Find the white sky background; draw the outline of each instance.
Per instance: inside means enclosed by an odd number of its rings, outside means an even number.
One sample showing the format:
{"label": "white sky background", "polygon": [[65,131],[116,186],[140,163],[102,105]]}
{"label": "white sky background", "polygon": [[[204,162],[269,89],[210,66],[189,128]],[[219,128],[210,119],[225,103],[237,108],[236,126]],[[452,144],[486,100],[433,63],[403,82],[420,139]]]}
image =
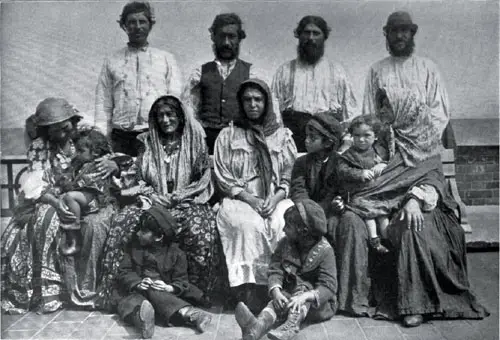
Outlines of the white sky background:
{"label": "white sky background", "polygon": [[[264,70],[270,79],[280,64],[295,57],[297,40],[293,37],[293,30],[302,16],[309,14],[322,15],[333,29],[326,43],[327,55],[343,64],[350,76],[359,104],[361,104],[366,74],[371,64],[387,55],[382,29],[389,14],[396,9],[409,10],[419,27],[416,37],[416,53],[432,58],[437,63],[446,82],[451,104],[453,118],[467,118],[498,117],[498,64],[499,18],[498,1],[447,1],[438,2],[396,1],[389,2],[373,1],[348,2],[340,1],[307,2],[303,1],[289,2],[154,2],[157,22],[150,36],[151,45],[174,53],[185,79],[195,66],[213,59],[208,29],[216,13],[235,12],[241,16],[247,35],[241,46],[241,58]],[[105,53],[125,46],[127,38],[116,22],[125,2],[31,2],[1,3],[1,118],[2,128],[23,127],[24,121],[34,110],[38,102],[49,96],[64,96],[87,115],[93,114],[95,85]]]}

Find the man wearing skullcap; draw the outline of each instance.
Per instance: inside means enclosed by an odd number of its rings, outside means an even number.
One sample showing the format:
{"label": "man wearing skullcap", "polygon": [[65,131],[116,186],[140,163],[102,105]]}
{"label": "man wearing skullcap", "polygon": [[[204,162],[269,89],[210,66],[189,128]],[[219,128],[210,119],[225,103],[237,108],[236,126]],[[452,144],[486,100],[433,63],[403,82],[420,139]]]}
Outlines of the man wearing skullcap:
{"label": "man wearing skullcap", "polygon": [[131,241],[128,245],[118,271],[117,282],[119,287],[117,312],[124,321],[132,324],[140,330],[142,338],[150,338],[154,335],[155,318],[166,323],[177,324],[181,323],[196,327],[198,331],[204,332],[211,321],[211,315],[198,308],[194,307],[191,303],[206,303],[201,290],[188,281],[186,254],[173,242],[177,225],[175,218],[163,207],[153,205],[140,216],[139,227]]}
{"label": "man wearing skullcap", "polygon": [[305,320],[312,322],[321,322],[329,319],[335,314],[336,308],[337,276],[335,255],[333,249],[324,237],[327,230],[326,219],[323,209],[316,203],[309,199],[297,201],[286,211],[284,232],[286,236],[279,243],[272,257],[268,273],[268,290],[272,299],[256,318],[243,302],[238,303],[235,312],[235,317],[242,330],[243,340],[255,340],[262,338],[277,320],[281,325],[267,334],[270,339],[281,340],[291,339],[299,332],[301,323]]}
{"label": "man wearing skullcap", "polygon": [[388,87],[407,88],[414,90],[421,102],[430,108],[434,120],[442,126],[442,143],[447,148],[453,148],[455,144],[453,132],[449,123],[450,115],[447,91],[436,64],[428,58],[418,56],[414,54],[415,43],[414,37],[418,30],[418,25],[413,22],[409,13],[402,11],[397,11],[389,15],[383,30],[386,41],[386,47],[390,55],[372,65],[369,70],[366,81],[363,105],[363,114],[376,114],[376,94],[379,89]]}
{"label": "man wearing skullcap", "polygon": [[346,72],[341,65],[328,59],[324,54],[324,45],[329,36],[330,30],[325,20],[318,16],[304,16],[293,33],[298,40],[297,58],[282,64],[275,73],[272,85],[272,91],[278,102],[284,125],[292,131],[299,152],[305,152],[305,126],[310,118],[319,113],[323,113],[333,116],[339,121],[343,121],[358,115],[356,101]]}
{"label": "man wearing skullcap", "polygon": [[133,1],[124,6],[118,23],[128,36],[129,41],[126,47],[122,48],[106,57],[97,82],[95,104],[95,125],[102,129],[111,140],[114,151],[136,156],[141,143],[135,138],[141,133],[148,129],[148,115],[154,101],[161,96],[168,94],[180,95],[181,89],[181,76],[175,58],[171,53],[149,46],[148,37],[156,21],[153,8],[148,2],[140,1]]}

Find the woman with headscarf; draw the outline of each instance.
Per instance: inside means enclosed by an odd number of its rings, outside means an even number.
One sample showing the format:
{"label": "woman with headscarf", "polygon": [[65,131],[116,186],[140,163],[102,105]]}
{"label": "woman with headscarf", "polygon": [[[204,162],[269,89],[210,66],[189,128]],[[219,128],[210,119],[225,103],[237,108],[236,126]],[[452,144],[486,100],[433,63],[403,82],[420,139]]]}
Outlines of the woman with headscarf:
{"label": "woman with headscarf", "polygon": [[[292,169],[297,151],[290,132],[287,128],[280,127],[273,110],[271,93],[266,83],[256,79],[249,79],[241,84],[237,94],[237,98],[243,119],[232,123],[219,134],[215,145],[214,164],[217,183],[224,197],[217,215],[217,223],[227,264],[229,282],[238,300],[248,303],[255,294],[256,285],[263,287],[267,284],[267,269],[272,254],[278,242],[284,235],[282,229],[284,225],[283,215],[285,210],[294,203],[285,199],[288,195]],[[256,311],[260,308],[251,304]]]}
{"label": "woman with headscarf", "polygon": [[[76,154],[74,140],[78,127],[78,122],[82,119],[77,110],[63,98],[47,98],[37,105],[36,113],[26,120],[26,135],[30,141],[27,156],[29,163],[26,179],[21,188],[14,214],[2,237],[1,249],[2,263],[2,311],[9,313],[23,313],[33,309],[41,313],[57,311],[65,303],[75,306],[93,306],[98,288],[98,263],[106,238],[113,209],[111,200],[106,206],[82,219],[81,230],[83,243],[80,253],[73,256],[62,256],[58,251],[58,245],[61,234],[60,224],[75,222],[75,215],[70,212],[61,197],[62,192],[56,180],[70,165]],[[96,163],[100,176],[113,173],[118,169],[117,164],[109,160]]]}
{"label": "woman with headscarf", "polygon": [[122,197],[129,196],[137,200],[137,204],[130,204],[126,206],[113,217],[103,263],[104,283],[104,307],[114,308],[112,295],[114,288],[113,279],[123,254],[124,245],[129,241],[137,225],[141,211],[152,205],[158,205],[166,209],[177,219],[176,240],[187,256],[189,280],[210,296],[218,289],[222,289],[225,283],[224,267],[220,265],[222,252],[216,225],[216,217],[208,203],[213,191],[210,164],[203,128],[177,97],[168,95],[158,98],[152,106],[149,115],[149,131],[137,136],[143,145],[136,161],[130,169],[122,169]]}
{"label": "woman with headscarf", "polygon": [[[388,145],[390,160],[384,172],[350,199],[359,210],[365,207],[393,214],[387,230],[388,243],[392,252],[380,258],[372,274],[374,298],[377,304],[376,316],[383,318],[402,318],[403,324],[408,327],[419,326],[427,318],[482,318],[490,314],[476,300],[468,282],[465,237],[455,213],[456,203],[448,192],[445,179],[442,172],[440,156],[442,134],[448,121],[434,117],[432,112],[411,90],[399,88],[384,88],[377,93],[377,114],[382,121],[389,125]],[[346,211],[336,227],[334,241],[337,258],[339,289],[339,309],[355,315],[369,315],[368,298],[371,289],[368,270],[368,235],[363,221],[354,211]]]}

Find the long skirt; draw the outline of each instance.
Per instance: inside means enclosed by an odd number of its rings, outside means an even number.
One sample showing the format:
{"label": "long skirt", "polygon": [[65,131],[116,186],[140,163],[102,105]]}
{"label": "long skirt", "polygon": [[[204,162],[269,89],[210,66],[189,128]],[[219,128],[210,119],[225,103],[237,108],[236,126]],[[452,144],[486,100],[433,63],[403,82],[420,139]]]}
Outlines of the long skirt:
{"label": "long skirt", "polygon": [[352,212],[346,212],[335,227],[334,244],[337,257],[339,310],[358,315],[370,315],[369,301],[376,307],[375,316],[390,319],[396,319],[405,315],[420,314],[442,318],[482,318],[490,314],[477,302],[469,284],[467,270],[465,236],[456,217],[452,211],[444,211],[438,207],[431,212],[424,212],[424,228],[421,232],[407,229],[404,221],[394,218],[387,229],[391,252],[385,255],[376,255],[369,251],[368,236],[364,222]]}
{"label": "long skirt", "polygon": [[[209,298],[227,288],[227,275],[225,270],[220,240],[216,225],[216,215],[208,204],[182,203],[168,211],[177,219],[178,225],[176,232],[176,241],[186,254],[188,265],[188,271],[189,281],[202,290]],[[134,205],[128,205],[115,214],[111,222],[111,228],[104,252],[104,256],[102,264],[102,280],[101,307],[113,311],[117,305],[119,297],[118,288],[115,281],[115,275],[118,270],[126,244],[130,241],[137,227],[142,210]]]}
{"label": "long skirt", "polygon": [[283,216],[286,209],[293,205],[292,201],[287,199],[280,202],[270,217],[266,219],[262,217],[245,202],[224,197],[217,216],[217,222],[227,266],[229,283],[232,288],[247,283],[262,285],[267,285],[267,270],[273,253],[279,240],[284,236],[284,220]]}
{"label": "long skirt", "polygon": [[60,237],[60,222],[55,210],[49,205],[41,204],[36,206],[29,216],[14,216],[2,236],[1,246],[2,300],[2,311],[9,313],[24,313],[31,309],[42,313],[56,311],[65,304],[69,305],[94,307],[94,303],[98,290],[98,265],[107,235],[110,220],[113,210],[111,205],[85,217],[81,226],[83,242],[81,251],[74,256],[63,257],[58,253],[58,244]]}

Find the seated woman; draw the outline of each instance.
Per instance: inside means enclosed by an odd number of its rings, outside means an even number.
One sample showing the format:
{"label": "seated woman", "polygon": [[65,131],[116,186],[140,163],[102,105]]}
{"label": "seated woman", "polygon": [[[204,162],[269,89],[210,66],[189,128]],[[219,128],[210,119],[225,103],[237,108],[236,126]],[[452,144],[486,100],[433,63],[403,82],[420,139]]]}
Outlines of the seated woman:
{"label": "seated woman", "polygon": [[255,285],[259,285],[264,290],[267,283],[267,271],[271,256],[278,242],[284,235],[283,230],[284,222],[283,215],[286,209],[294,204],[289,200],[285,200],[288,194],[292,168],[295,160],[297,151],[289,130],[280,126],[273,111],[271,92],[263,81],[251,79],[242,83],[237,93],[239,108],[243,112],[244,120],[234,122],[228,127],[222,130],[216,141],[214,155],[215,171],[217,182],[224,196],[217,217],[217,223],[227,264],[229,283],[238,299],[257,311],[261,308],[251,301],[251,296],[256,296]]}
{"label": "seated woman", "polygon": [[[358,193],[367,205],[385,212],[395,211],[387,229],[388,244],[392,249],[379,264],[373,278],[373,296],[377,305],[376,316],[391,319],[402,318],[404,325],[408,327],[419,326],[427,318],[482,318],[490,314],[476,300],[468,282],[465,236],[455,214],[456,203],[448,192],[442,171],[440,158],[441,144],[440,139],[448,120],[444,117],[434,117],[431,110],[408,89],[388,88],[379,91],[377,95],[377,114],[382,121],[390,125],[389,149],[390,161],[382,174]],[[362,219],[352,211],[346,211],[336,227],[334,241],[337,258],[339,286],[339,309],[357,315],[369,315],[368,297],[371,290],[368,269],[368,234]]]}
{"label": "seated woman", "polygon": [[142,199],[137,201],[147,204],[128,204],[112,218],[111,229],[104,254],[103,267],[104,282],[103,307],[114,309],[116,303],[112,295],[115,288],[113,281],[123,254],[124,247],[130,239],[136,227],[142,210],[153,204],[162,206],[177,219],[179,226],[176,231],[176,241],[187,256],[189,280],[210,296],[217,289],[222,289],[226,281],[221,259],[222,253],[216,225],[216,217],[208,203],[213,191],[213,185],[211,179],[210,161],[202,127],[194,118],[190,111],[175,96],[163,96],[156,100],[149,113],[149,131],[137,136],[144,146],[132,168],[122,168],[122,179],[133,178],[123,188],[122,195],[131,195]]}
{"label": "seated woman", "polygon": [[[47,98],[37,105],[36,113],[27,119],[26,126],[28,135],[31,140],[27,155],[29,162],[27,178],[21,190],[17,206],[14,210],[14,215],[2,236],[1,250],[2,276],[2,311],[9,313],[22,313],[32,309],[41,312],[52,312],[62,307],[63,303],[75,306],[93,306],[93,299],[98,288],[98,263],[106,238],[113,207],[111,202],[96,212],[84,217],[81,226],[82,243],[81,252],[74,256],[61,256],[58,251],[58,245],[61,234],[60,224],[76,222],[75,215],[71,213],[61,198],[61,189],[55,183],[54,178],[68,167],[76,154],[73,140],[78,128],[78,123],[82,118],[76,109],[65,100],[60,98]],[[118,168],[112,160],[96,162],[100,176],[108,176]]]}

